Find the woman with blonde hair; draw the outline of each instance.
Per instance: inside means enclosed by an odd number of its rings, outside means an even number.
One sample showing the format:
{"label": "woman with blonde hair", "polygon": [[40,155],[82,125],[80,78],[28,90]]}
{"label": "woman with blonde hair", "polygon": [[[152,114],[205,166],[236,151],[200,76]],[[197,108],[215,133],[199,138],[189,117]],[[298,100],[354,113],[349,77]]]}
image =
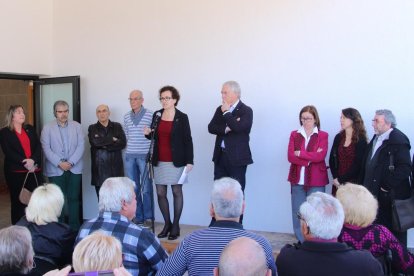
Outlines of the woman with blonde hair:
{"label": "woman with blonde hair", "polygon": [[111,271],[122,266],[123,262],[122,257],[122,246],[119,240],[112,236],[107,235],[101,231],[95,231],[95,232],[86,237],[79,242],[74,249],[72,261],[75,272],[102,271]]}
{"label": "woman with blonde hair", "polygon": [[377,258],[386,256],[387,252],[390,250],[392,254],[392,265],[393,271],[403,272],[412,275],[414,274],[414,256],[408,252],[407,248],[399,242],[397,238],[384,226],[374,223],[377,214],[378,202],[370,192],[363,186],[350,183],[345,184],[347,185],[340,186],[337,191],[336,196],[341,203],[345,213],[345,223],[338,239],[338,241],[347,243],[350,246],[359,250],[363,249],[368,250]]}
{"label": "woman with blonde hair", "polygon": [[58,219],[61,214],[64,202],[63,193],[57,185],[53,184],[46,184],[40,186],[34,190],[26,211],[26,216],[21,219],[17,224],[28,228],[33,238],[33,245],[35,253],[36,266],[35,271],[41,274],[57,268],[61,268],[65,265],[71,263],[71,257],[73,250],[74,241],[77,233],[71,230],[68,225],[58,222]]}

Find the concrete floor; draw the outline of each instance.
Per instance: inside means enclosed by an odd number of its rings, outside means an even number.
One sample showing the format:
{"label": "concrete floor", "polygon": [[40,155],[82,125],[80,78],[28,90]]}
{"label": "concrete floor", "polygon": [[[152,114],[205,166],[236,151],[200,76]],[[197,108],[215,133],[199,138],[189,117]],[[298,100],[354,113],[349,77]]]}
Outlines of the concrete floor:
{"label": "concrete floor", "polygon": [[[295,236],[291,234],[270,232],[258,231],[251,231],[263,236],[268,239],[272,246],[274,255],[277,256],[280,250],[284,245],[288,243],[292,243],[296,242]],[[0,192],[0,229],[11,225],[10,216],[10,202],[8,193],[3,188]],[[206,226],[186,225],[181,225],[181,236],[176,240],[170,241],[166,238],[160,240],[162,244],[168,253],[171,254],[172,252],[183,238],[188,234],[198,229],[204,228]],[[155,234],[161,232],[163,225],[162,223],[155,222]]]}

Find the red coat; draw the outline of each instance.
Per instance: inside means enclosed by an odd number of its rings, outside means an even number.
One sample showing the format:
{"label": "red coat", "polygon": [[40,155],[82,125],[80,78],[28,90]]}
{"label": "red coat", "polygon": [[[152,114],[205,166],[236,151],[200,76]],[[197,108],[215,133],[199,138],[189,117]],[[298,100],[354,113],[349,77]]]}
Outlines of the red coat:
{"label": "red coat", "polygon": [[[298,184],[300,177],[300,172],[302,167],[305,167],[305,186],[313,187],[324,186],[329,183],[327,168],[325,161],[328,149],[328,133],[320,130],[311,136],[307,149],[305,149],[305,138],[296,130],[291,132],[288,149],[288,160],[291,164],[289,172],[288,181],[293,185]],[[300,150],[300,157],[295,156],[294,151],[296,150]],[[318,148],[323,149],[318,153]]]}

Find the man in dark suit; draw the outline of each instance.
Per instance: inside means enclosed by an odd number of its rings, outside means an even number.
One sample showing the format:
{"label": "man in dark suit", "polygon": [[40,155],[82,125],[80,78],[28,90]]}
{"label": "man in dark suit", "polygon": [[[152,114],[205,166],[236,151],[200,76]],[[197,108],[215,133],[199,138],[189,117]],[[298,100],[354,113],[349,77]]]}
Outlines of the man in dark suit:
{"label": "man in dark suit", "polygon": [[223,84],[221,92],[222,96],[222,105],[217,108],[213,117],[208,126],[209,133],[216,135],[215,147],[213,156],[214,168],[214,180],[224,177],[230,177],[236,179],[241,185],[243,192],[245,188],[245,177],[247,166],[253,162],[249,145],[249,136],[253,121],[253,112],[251,108],[243,103],[240,99],[241,91],[239,84],[234,81],[228,81]]}

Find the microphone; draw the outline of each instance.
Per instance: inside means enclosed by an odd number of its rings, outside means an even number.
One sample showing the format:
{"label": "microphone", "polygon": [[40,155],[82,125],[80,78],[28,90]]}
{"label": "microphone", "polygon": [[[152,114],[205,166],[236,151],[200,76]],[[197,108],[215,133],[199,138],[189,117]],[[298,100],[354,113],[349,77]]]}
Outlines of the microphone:
{"label": "microphone", "polygon": [[150,128],[154,130],[155,129],[157,128],[159,121],[161,118],[161,112],[157,112],[155,115],[155,116]]}

